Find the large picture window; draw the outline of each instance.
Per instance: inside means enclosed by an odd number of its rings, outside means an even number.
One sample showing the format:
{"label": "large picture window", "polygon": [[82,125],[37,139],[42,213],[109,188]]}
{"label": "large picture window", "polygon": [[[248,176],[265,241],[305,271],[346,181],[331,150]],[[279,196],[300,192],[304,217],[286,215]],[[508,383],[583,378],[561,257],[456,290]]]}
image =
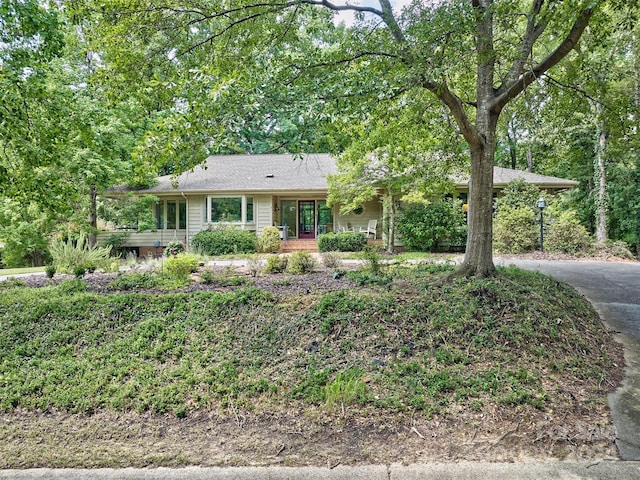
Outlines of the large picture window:
{"label": "large picture window", "polygon": [[254,223],[254,201],[253,197],[247,197],[239,196],[237,197],[209,197],[208,202],[208,216],[207,221],[211,223]]}

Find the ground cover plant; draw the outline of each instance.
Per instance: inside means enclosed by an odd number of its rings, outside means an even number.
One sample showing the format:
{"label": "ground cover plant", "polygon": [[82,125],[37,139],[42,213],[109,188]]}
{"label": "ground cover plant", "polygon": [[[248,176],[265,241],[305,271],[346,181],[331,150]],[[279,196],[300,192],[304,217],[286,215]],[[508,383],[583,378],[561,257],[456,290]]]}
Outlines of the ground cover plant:
{"label": "ground cover plant", "polygon": [[[330,269],[306,275],[273,274],[251,278],[251,283],[222,284],[215,279],[232,276],[213,273],[211,282],[186,285],[181,292],[160,289],[152,272],[108,277],[90,274],[79,280],[40,280],[39,288],[22,281],[0,283],[0,465],[18,467],[47,465],[58,466],[92,466],[278,463],[293,464],[325,462],[363,463],[428,458],[503,459],[524,455],[585,456],[614,454],[613,434],[607,414],[606,393],[618,383],[623,365],[620,350],[586,301],[572,289],[545,276],[512,268],[502,269],[497,277],[483,280],[446,279],[453,267],[439,264],[389,265],[376,274],[386,281],[370,282],[359,288],[348,274],[335,279]],[[178,447],[181,456],[168,455]],[[373,275],[369,267],[359,275]]]}

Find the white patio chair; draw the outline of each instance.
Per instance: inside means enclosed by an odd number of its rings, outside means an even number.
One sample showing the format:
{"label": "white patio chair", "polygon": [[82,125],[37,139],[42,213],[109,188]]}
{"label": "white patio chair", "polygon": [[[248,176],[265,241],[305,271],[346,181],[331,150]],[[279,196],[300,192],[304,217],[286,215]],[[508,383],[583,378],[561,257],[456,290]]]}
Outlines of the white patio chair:
{"label": "white patio chair", "polygon": [[374,239],[376,238],[377,220],[369,220],[366,228],[360,227],[359,232],[362,233],[366,233],[368,239],[369,234],[372,234]]}

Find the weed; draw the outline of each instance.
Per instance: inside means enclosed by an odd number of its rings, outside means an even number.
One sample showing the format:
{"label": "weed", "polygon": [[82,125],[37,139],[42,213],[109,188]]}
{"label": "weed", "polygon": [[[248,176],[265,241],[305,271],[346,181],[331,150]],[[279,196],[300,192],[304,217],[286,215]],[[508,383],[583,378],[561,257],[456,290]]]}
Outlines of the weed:
{"label": "weed", "polygon": [[339,405],[344,412],[344,406],[356,403],[363,403],[366,399],[366,386],[362,379],[362,372],[358,369],[349,369],[343,372],[339,372],[336,376],[334,380],[325,385],[325,407],[330,410]]}
{"label": "weed", "polygon": [[247,265],[249,272],[252,277],[257,277],[263,269],[261,256],[257,255],[250,255],[247,261]]}

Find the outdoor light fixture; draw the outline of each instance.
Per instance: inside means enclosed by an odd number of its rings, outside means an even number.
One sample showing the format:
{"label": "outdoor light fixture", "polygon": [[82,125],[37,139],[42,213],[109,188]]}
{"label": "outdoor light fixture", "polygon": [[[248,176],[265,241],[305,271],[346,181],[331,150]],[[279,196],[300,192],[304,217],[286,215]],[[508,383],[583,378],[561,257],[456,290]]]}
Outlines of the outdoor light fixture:
{"label": "outdoor light fixture", "polygon": [[543,226],[543,211],[545,207],[546,209],[546,201],[544,197],[542,196],[541,195],[537,202],[537,205],[540,210],[540,251],[544,253],[544,248],[543,243],[544,239]]}

